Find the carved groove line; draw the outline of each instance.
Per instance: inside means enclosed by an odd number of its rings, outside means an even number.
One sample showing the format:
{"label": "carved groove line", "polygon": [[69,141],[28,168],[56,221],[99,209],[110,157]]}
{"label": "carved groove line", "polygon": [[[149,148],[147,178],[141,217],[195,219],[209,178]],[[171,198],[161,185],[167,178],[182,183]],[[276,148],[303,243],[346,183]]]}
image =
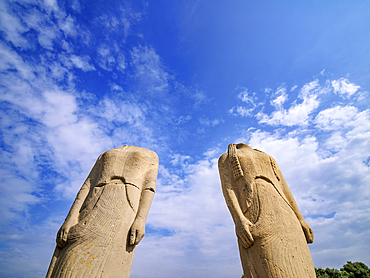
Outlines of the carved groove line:
{"label": "carved groove line", "polygon": [[[124,222],[119,213],[115,212],[119,207],[123,205],[119,188],[122,186],[124,189],[124,185],[107,185],[109,188],[104,187],[100,197],[94,208],[86,218],[79,222],[76,232],[71,234],[69,238],[73,242],[65,247],[64,254],[66,254],[55,270],[59,278],[82,277],[99,277],[106,263],[106,256],[101,257],[101,254],[108,254],[113,245],[113,241],[116,233]],[[60,270],[68,270],[63,272]],[[117,195],[117,189],[119,192]],[[105,249],[104,251],[100,249]]]}
{"label": "carved groove line", "polygon": [[256,181],[258,179],[262,179],[266,181],[271,184],[281,197],[288,205],[293,211],[294,213],[294,211],[291,205],[282,195],[273,182],[268,178],[264,176],[257,176],[255,177]]}
{"label": "carved groove line", "polygon": [[239,160],[237,154],[236,145],[234,144],[230,144],[228,150],[230,164],[233,175],[236,181],[240,178],[244,176]]}

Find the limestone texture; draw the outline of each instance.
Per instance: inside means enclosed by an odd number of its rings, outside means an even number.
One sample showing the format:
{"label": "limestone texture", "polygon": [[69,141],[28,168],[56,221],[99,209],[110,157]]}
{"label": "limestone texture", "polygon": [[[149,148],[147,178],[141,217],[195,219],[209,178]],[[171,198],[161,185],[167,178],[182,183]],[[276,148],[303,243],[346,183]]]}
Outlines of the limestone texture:
{"label": "limestone texture", "polygon": [[313,243],[313,232],[302,216],[291,192],[277,164],[273,158],[264,152],[254,149],[245,144],[229,144],[228,153],[223,154],[219,160],[219,170],[224,197],[235,224],[236,232],[244,275],[247,278],[265,278],[316,277],[309,249],[307,243]]}
{"label": "limestone texture", "polygon": [[134,255],[135,247],[145,235],[145,224],[155,191],[158,168],[158,157],[155,152],[135,146],[126,146],[107,151],[100,155],[86,180],[82,186],[63,224],[59,230],[56,239],[57,245],[46,277],[60,278],[85,277],[119,277],[126,278],[130,276]]}

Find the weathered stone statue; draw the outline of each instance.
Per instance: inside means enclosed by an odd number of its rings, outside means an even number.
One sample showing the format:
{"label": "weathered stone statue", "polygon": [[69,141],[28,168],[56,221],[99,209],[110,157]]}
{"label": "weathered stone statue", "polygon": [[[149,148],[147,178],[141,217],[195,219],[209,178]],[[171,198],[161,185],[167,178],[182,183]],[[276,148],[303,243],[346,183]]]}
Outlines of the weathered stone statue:
{"label": "weathered stone statue", "polygon": [[273,158],[263,152],[253,149],[247,145],[242,144],[229,144],[228,153],[222,155],[219,160],[219,169],[224,197],[235,223],[241,260],[245,277],[278,278],[298,277],[296,278],[316,277],[314,268],[307,243],[313,243],[313,232],[302,216],[279,168]]}
{"label": "weathered stone statue", "polygon": [[134,146],[124,146],[104,152],[97,160],[94,166],[79,192],[63,224],[57,234],[57,245],[46,277],[120,277],[125,278],[130,276],[131,269],[134,256],[135,247],[143,237],[145,232],[145,224],[154,194],[158,169],[158,157],[155,152]]}

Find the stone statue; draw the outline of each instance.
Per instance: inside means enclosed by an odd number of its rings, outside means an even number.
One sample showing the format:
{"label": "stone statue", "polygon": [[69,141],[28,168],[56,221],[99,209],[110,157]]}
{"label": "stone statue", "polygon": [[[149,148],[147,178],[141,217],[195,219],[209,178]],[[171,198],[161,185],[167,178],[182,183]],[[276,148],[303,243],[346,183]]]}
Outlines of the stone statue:
{"label": "stone statue", "polygon": [[158,157],[155,152],[134,146],[124,146],[104,152],[97,160],[89,175],[80,190],[63,224],[59,230],[56,239],[57,245],[46,277],[72,277],[130,277],[130,274],[134,256],[135,247],[144,236],[146,219],[154,196],[158,169]]}
{"label": "stone statue", "polygon": [[266,153],[253,149],[245,144],[229,144],[228,153],[222,155],[219,160],[219,170],[223,192],[226,202],[235,223],[241,260],[245,277],[277,278],[298,277],[296,278],[316,277],[309,249],[307,243],[313,243],[313,232],[302,216],[281,172],[274,159]]}

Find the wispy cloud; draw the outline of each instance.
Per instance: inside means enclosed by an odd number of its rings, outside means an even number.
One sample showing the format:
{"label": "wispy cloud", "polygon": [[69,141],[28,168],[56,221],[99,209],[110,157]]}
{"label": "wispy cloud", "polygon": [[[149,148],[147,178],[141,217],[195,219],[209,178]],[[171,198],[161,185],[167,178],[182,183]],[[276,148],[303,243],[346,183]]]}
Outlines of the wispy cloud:
{"label": "wispy cloud", "polygon": [[[0,28],[2,32],[0,47],[0,117],[1,189],[3,193],[0,197],[1,226],[0,277],[39,277],[45,274],[55,242],[55,235],[77,192],[99,154],[108,149],[125,144],[131,144],[155,150],[160,154],[160,167],[155,198],[148,220],[147,235],[137,249],[131,277],[153,276],[158,277],[171,277],[180,272],[187,277],[209,277],[213,272],[221,277],[240,276],[241,272],[233,223],[223,198],[217,168],[217,158],[227,150],[227,144],[236,141],[245,142],[270,154],[276,159],[303,213],[314,230],[316,237],[311,249],[315,262],[332,267],[334,262],[366,257],[369,247],[369,192],[368,187],[370,158],[364,150],[369,149],[370,111],[358,105],[358,97],[366,97],[359,86],[351,82],[348,77],[324,82],[316,80],[291,87],[285,84],[258,92],[250,91],[244,87],[237,87],[234,92],[236,102],[229,111],[218,111],[217,115],[209,113],[214,102],[207,91],[196,84],[188,87],[178,81],[154,47],[148,43],[136,24],[145,18],[145,3],[142,11],[136,12],[125,2],[91,16],[87,22],[80,13],[88,4],[75,0],[64,3],[50,0],[46,1],[0,1]],[[249,130],[237,134],[221,129],[228,118],[233,118],[229,126],[237,125],[248,117]],[[212,129],[221,131],[211,140],[197,140]],[[180,143],[186,141],[188,145],[194,155],[189,154]],[[204,149],[199,153],[193,151],[201,144]]]}
{"label": "wispy cloud", "polygon": [[277,109],[282,109],[284,104],[288,98],[288,96],[286,92],[286,88],[284,84],[280,86],[274,94],[274,99],[271,100],[270,103],[273,106]]}
{"label": "wispy cloud", "polygon": [[95,67],[92,65],[90,63],[91,58],[89,56],[85,55],[86,56],[81,56],[71,55],[70,59],[74,66],[77,68],[81,69],[86,72],[87,71],[95,70]]}
{"label": "wispy cloud", "polygon": [[27,43],[27,39],[20,35],[28,30],[28,28],[24,26],[23,26],[21,22],[18,17],[15,16],[7,11],[9,8],[6,2],[1,0],[0,5],[0,28],[4,33],[7,40],[17,47],[26,47]]}
{"label": "wispy cloud", "polygon": [[[151,230],[142,247],[137,249],[139,257],[133,268],[132,275],[138,277],[150,269],[153,276],[164,277],[171,277],[171,269],[175,268],[185,276],[207,276],[206,270],[202,270],[201,262],[206,261],[220,276],[229,275],[231,269],[238,264],[237,252],[231,253],[230,249],[237,251],[235,238],[232,233],[233,225],[222,196],[217,167],[217,157],[210,159],[205,158],[193,163],[184,163],[181,172],[176,176],[164,175],[161,169],[161,178],[158,182],[158,188],[148,221]],[[155,262],[151,260],[143,264],[148,258],[148,251],[153,256],[161,254],[161,258],[169,262],[167,267],[158,267]],[[188,161],[188,157],[175,155],[176,162]],[[173,188],[173,184],[178,184],[177,190],[168,190],[168,186]],[[158,237],[163,231],[167,231],[167,235]],[[226,259],[230,255],[235,260]]]}
{"label": "wispy cloud", "polygon": [[318,99],[319,94],[323,93],[324,89],[319,86],[318,80],[317,80],[305,85],[301,90],[298,97],[302,100],[300,103],[295,103],[288,109],[283,108],[283,103],[287,100],[286,89],[280,86],[275,94],[276,98],[271,101],[271,105],[273,105],[277,110],[273,111],[270,116],[262,112],[258,114],[259,123],[264,123],[275,126],[280,125],[290,126],[299,125],[303,126],[308,124],[310,119],[310,114],[316,109],[317,109],[320,103]]}
{"label": "wispy cloud", "polygon": [[213,127],[219,124],[224,121],[221,119],[215,119],[211,120],[207,118],[200,118],[199,121],[200,124],[206,126],[211,126]]}
{"label": "wispy cloud", "polygon": [[151,95],[163,94],[165,92],[169,89],[169,83],[170,76],[165,70],[159,57],[153,48],[145,46],[145,47],[140,46],[138,47],[134,47],[131,52],[131,56],[132,64],[134,71],[134,76],[137,80],[137,84],[147,93]]}
{"label": "wispy cloud", "polygon": [[[332,107],[318,109],[328,105],[328,99],[334,99],[327,96],[338,93],[335,89],[319,86],[317,80],[304,85],[300,91],[299,98],[303,101],[299,103],[293,102],[286,108],[284,116],[277,122],[277,111],[273,112],[267,117],[265,122],[280,128],[273,132],[259,128],[248,130],[247,136],[242,136],[235,141],[247,142],[253,147],[266,152],[274,157],[279,165],[293,193],[302,212],[315,232],[315,241],[311,248],[315,266],[333,265],[336,261],[361,260],[368,250],[369,236],[364,233],[369,225],[369,192],[367,182],[370,176],[369,155],[362,150],[369,149],[370,135],[370,111],[362,110],[353,105],[344,105],[339,102],[329,103]],[[305,123],[306,128],[287,132],[282,127],[292,124]],[[298,107],[302,114],[295,116],[294,112]],[[357,84],[352,84],[350,88],[358,88]],[[326,94],[326,99],[320,98],[321,94]],[[311,101],[317,102],[314,106],[309,105]]]}
{"label": "wispy cloud", "polygon": [[256,108],[257,106],[256,102],[257,100],[256,95],[257,94],[248,92],[248,89],[243,87],[238,87],[237,86],[236,91],[242,91],[238,93],[237,98],[240,99],[243,104],[243,105],[236,106],[230,109],[229,112],[230,114],[239,115],[244,117],[249,116],[251,116],[253,112]]}
{"label": "wispy cloud", "polygon": [[97,49],[99,64],[100,67],[108,71],[112,71],[114,66],[116,65],[116,60],[109,46],[105,44],[103,44]]}
{"label": "wispy cloud", "polygon": [[144,11],[140,12],[136,12],[131,8],[129,2],[123,3],[124,7],[118,7],[116,13],[107,13],[100,16],[98,20],[99,24],[104,28],[106,32],[110,32],[120,34],[124,42],[129,35],[139,36],[140,34],[135,33],[133,30],[133,26],[141,21]]}
{"label": "wispy cloud", "polygon": [[[22,13],[11,13],[8,5],[1,1],[2,27],[6,40],[0,43],[1,73],[1,83],[0,96],[2,140],[1,144],[2,164],[1,187],[4,193],[0,198],[2,214],[0,224],[3,228],[12,222],[13,230],[3,229],[2,239],[13,233],[18,233],[22,239],[28,233],[22,229],[32,221],[27,215],[30,209],[37,204],[43,204],[63,198],[73,198],[97,157],[102,151],[127,142],[144,141],[152,142],[156,139],[146,117],[147,105],[125,99],[121,87],[121,93],[97,101],[87,92],[77,90],[75,82],[78,77],[77,68],[85,72],[95,70],[94,62],[108,67],[112,67],[111,53],[107,46],[99,49],[104,62],[88,55],[73,53],[73,49],[65,39],[76,36],[78,28],[72,16],[60,11],[56,1],[50,1],[36,9],[30,9]],[[25,252],[24,246],[20,247],[19,241],[7,241],[7,244],[15,244],[5,252],[15,255],[16,249]],[[38,54],[33,56],[24,55],[13,47],[28,48]],[[118,55],[121,69],[125,66],[124,56]],[[33,39],[24,32],[31,30],[36,35]],[[64,46],[65,51],[54,52],[59,46]],[[54,230],[46,238],[54,235],[56,229],[54,224]],[[38,5],[29,2],[20,5]],[[26,276],[30,276],[30,264]],[[34,48],[35,43],[42,47]],[[58,212],[59,221],[63,219]],[[116,92],[117,85],[111,90]],[[44,220],[37,225],[44,224]]]}

